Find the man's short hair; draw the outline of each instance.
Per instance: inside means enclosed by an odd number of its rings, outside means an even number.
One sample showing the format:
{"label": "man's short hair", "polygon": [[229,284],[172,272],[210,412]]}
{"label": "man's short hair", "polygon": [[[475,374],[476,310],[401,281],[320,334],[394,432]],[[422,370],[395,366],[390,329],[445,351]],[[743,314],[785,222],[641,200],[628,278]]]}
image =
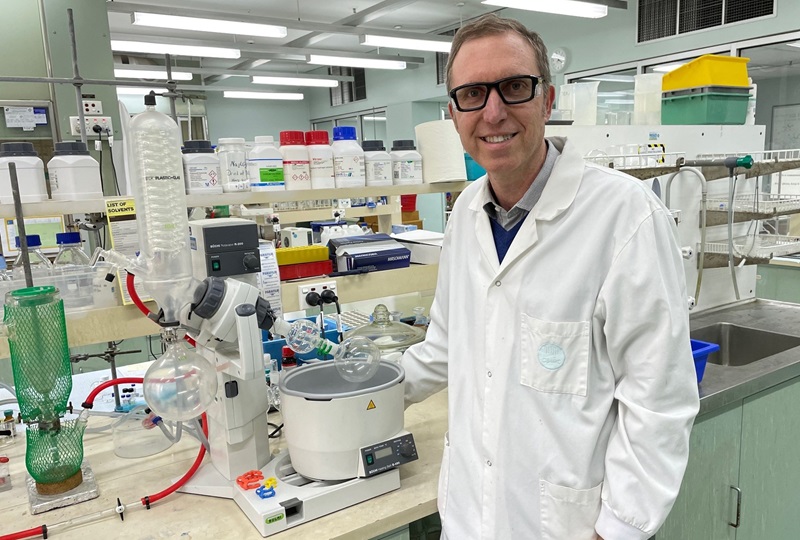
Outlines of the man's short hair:
{"label": "man's short hair", "polygon": [[513,19],[499,17],[494,14],[487,14],[469,22],[458,30],[455,35],[446,67],[446,85],[448,93],[452,88],[452,65],[462,45],[468,41],[488,36],[499,35],[511,32],[519,35],[532,47],[539,69],[539,73],[531,74],[540,76],[540,83],[544,91],[551,85],[551,76],[546,46],[540,36],[535,32],[529,30],[521,23]]}

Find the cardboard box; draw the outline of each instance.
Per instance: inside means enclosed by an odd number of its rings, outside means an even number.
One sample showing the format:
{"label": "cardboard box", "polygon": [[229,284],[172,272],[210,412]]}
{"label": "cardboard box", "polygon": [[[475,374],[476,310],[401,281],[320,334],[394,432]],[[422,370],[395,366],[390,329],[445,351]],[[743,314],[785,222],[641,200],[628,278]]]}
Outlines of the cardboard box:
{"label": "cardboard box", "polygon": [[402,222],[405,223],[409,221],[415,221],[420,220],[419,211],[415,210],[416,211],[408,212],[402,212]]}

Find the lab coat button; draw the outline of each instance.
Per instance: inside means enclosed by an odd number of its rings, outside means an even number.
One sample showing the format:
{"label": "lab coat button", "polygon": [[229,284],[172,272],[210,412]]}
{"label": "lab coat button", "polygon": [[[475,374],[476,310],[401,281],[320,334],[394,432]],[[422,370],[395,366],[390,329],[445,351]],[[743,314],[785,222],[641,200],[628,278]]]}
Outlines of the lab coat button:
{"label": "lab coat button", "polygon": [[492,462],[489,460],[486,461],[487,466],[491,467],[492,466]]}
{"label": "lab coat button", "polygon": [[501,285],[501,281],[499,280],[495,282],[495,286],[500,287]]}
{"label": "lab coat button", "polygon": [[487,376],[491,378],[492,377],[492,373],[493,372],[489,371],[487,372]]}

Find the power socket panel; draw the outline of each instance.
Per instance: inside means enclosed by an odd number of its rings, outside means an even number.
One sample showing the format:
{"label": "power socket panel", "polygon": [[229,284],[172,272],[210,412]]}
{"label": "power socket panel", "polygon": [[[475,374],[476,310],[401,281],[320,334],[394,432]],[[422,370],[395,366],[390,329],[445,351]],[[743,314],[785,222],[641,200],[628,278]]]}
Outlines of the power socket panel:
{"label": "power socket panel", "polygon": [[102,102],[98,100],[88,99],[90,100],[84,99],[82,103],[84,109],[84,113],[88,115],[102,115],[103,113]]}
{"label": "power socket panel", "polygon": [[324,289],[332,290],[338,297],[337,286],[337,282],[335,281],[328,281],[313,283],[305,283],[298,286],[298,296],[299,306],[301,310],[317,308],[318,310],[318,306],[310,306],[306,301],[306,295],[311,292],[321,293]]}
{"label": "power socket panel", "polygon": [[[92,129],[94,125],[99,125],[104,129],[104,133],[113,132],[112,119],[108,116],[84,116],[84,124],[87,136],[91,137],[97,135]],[[79,116],[69,116],[70,126],[70,134],[74,136],[81,136],[80,121]]]}

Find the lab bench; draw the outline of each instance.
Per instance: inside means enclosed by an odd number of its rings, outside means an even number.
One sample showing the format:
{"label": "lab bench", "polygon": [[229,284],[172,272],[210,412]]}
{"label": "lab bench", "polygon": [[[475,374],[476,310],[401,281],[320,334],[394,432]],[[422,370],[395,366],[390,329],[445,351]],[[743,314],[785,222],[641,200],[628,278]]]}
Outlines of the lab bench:
{"label": "lab bench", "polygon": [[[151,510],[145,510],[139,502],[142,497],[161,491],[187,471],[196,457],[199,445],[193,438],[185,437],[170,449],[149,458],[121,459],[114,454],[111,432],[98,433],[87,433],[84,439],[85,457],[93,469],[101,493],[98,498],[81,504],[32,516],[29,512],[25,481],[24,434],[20,433],[15,444],[0,450],[11,458],[12,491],[0,492],[0,513],[3,517],[0,535],[58,522],[116,507],[118,498],[128,506],[123,521],[114,516],[68,530],[52,532],[51,538],[63,539],[103,538],[200,540],[230,538],[255,540],[262,538],[233,500],[176,493],[152,505]],[[362,540],[377,537],[436,512],[437,486],[447,420],[447,394],[444,390],[424,402],[410,407],[405,411],[405,428],[413,434],[418,448],[419,459],[400,468],[401,487],[397,490],[268,537],[277,540],[300,540],[317,539]],[[273,454],[285,446],[285,438],[270,440]],[[101,418],[92,417],[89,427],[104,422]]]}

